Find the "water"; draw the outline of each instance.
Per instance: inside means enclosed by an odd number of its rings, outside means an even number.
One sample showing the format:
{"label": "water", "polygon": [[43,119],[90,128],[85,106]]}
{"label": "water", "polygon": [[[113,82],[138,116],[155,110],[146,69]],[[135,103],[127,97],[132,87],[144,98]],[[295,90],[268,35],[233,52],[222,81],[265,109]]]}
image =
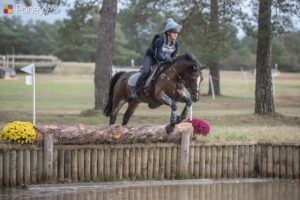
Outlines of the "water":
{"label": "water", "polygon": [[233,180],[194,180],[172,181],[156,181],[103,183],[85,183],[71,184],[49,185],[41,185],[31,186],[27,189],[0,189],[0,200],[67,200],[213,200],[220,199],[237,200],[300,200],[300,181],[265,179],[235,179]]}

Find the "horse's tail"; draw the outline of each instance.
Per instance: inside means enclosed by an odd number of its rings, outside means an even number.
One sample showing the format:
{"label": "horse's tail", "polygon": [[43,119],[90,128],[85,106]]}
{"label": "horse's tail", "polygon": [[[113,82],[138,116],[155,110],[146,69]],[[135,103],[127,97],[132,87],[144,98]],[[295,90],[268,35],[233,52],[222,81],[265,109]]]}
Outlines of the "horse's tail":
{"label": "horse's tail", "polygon": [[119,72],[115,74],[112,78],[110,84],[109,94],[109,98],[106,106],[103,112],[105,116],[109,117],[112,111],[113,100],[114,88],[117,81],[121,75],[125,73],[126,72]]}

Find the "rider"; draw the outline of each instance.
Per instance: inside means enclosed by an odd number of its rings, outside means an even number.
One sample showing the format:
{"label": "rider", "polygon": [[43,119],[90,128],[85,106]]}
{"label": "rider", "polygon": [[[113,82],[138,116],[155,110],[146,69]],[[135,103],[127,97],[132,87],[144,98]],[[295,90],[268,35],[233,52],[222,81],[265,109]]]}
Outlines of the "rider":
{"label": "rider", "polygon": [[154,38],[151,45],[147,50],[144,58],[141,77],[139,77],[130,97],[135,100],[139,99],[138,98],[137,90],[146,79],[150,73],[151,66],[157,63],[162,62],[172,62],[175,60],[179,45],[178,46],[177,38],[178,34],[181,30],[182,26],[177,23],[171,18],[170,17],[167,21],[164,31],[164,34],[159,35],[157,34]]}

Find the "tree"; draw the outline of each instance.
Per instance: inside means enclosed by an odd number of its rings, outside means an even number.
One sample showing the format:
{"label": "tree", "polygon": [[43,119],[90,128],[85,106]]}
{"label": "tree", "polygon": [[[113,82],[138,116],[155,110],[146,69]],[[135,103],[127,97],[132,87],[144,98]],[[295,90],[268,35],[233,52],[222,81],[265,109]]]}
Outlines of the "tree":
{"label": "tree", "polygon": [[115,31],[115,26],[117,10],[117,0],[103,0],[102,7],[100,11],[100,15],[99,28],[97,32],[98,37],[97,42],[95,70],[94,82],[95,88],[95,109],[102,109],[105,107],[108,97],[109,88],[110,82],[110,78],[112,74],[112,67],[113,47]]}
{"label": "tree", "polygon": [[271,66],[271,40],[272,36],[271,25],[271,6],[272,0],[260,0],[259,9],[258,27],[257,40],[257,49],[256,72],[256,78],[255,101],[255,113],[259,114],[263,114],[275,112],[272,87]]}
{"label": "tree", "polygon": [[283,1],[261,0],[259,2],[258,26],[257,39],[257,46],[256,77],[255,102],[255,113],[263,115],[264,114],[274,113],[275,111],[272,87],[271,60],[271,50],[272,32],[272,28],[278,32],[282,32],[291,25],[291,21],[290,17],[281,17],[285,15],[280,15],[276,13],[272,22],[272,4],[277,9],[283,13],[288,13],[290,16],[294,13],[299,15],[299,0],[291,0],[287,2]]}

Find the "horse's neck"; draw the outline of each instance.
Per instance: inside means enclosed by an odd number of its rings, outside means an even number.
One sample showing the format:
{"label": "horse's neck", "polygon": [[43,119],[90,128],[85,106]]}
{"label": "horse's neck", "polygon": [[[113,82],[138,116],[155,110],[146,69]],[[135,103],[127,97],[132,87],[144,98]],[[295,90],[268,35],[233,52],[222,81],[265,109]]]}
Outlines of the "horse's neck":
{"label": "horse's neck", "polygon": [[184,76],[182,75],[186,72],[187,68],[187,67],[179,63],[177,65],[176,62],[173,66],[175,72],[177,76]]}

